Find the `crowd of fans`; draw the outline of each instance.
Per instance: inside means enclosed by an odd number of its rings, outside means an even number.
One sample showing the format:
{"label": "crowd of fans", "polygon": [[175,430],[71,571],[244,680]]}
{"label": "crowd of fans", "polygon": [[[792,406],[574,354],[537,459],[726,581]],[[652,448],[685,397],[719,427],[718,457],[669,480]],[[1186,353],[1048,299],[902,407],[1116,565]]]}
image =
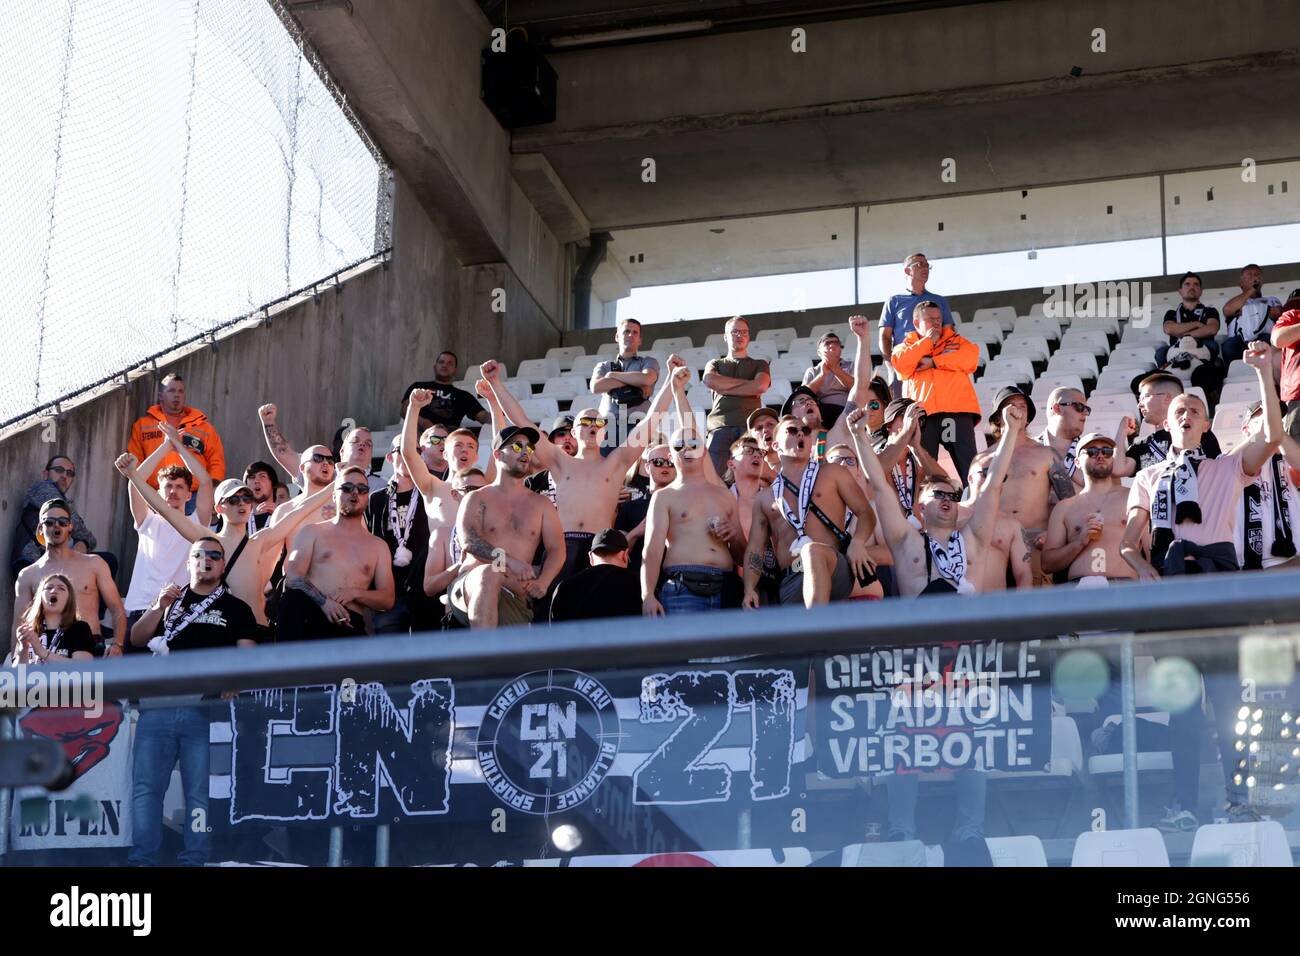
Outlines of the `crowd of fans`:
{"label": "crowd of fans", "polygon": [[[594,367],[588,404],[549,423],[534,423],[504,384],[500,362],[483,362],[474,395],[455,386],[460,362],[449,350],[436,357],[433,380],[414,382],[401,398],[402,431],[385,450],[392,477],[376,471],[372,432],[359,426],[297,451],[281,433],[275,405],[261,406],[259,421],[272,462],[254,461],[237,477],[227,477],[223,446],[213,421],[186,403],[184,381],[169,374],[116,462],[128,491],[138,547],[125,598],[119,594],[112,555],[102,554],[71,499],[76,463],[55,454],[25,499],[11,563],[17,576],[12,663],[347,636],[639,615],[679,615],[719,608],[857,601],[1056,585],[1091,586],[1294,564],[1299,506],[1293,469],[1300,469],[1300,298],[1287,305],[1262,295],[1259,267],[1242,270],[1241,293],[1222,305],[1230,335],[1218,346],[1219,312],[1200,302],[1200,277],[1183,277],[1180,305],[1165,316],[1160,368],[1134,382],[1138,413],[1112,435],[1089,430],[1087,397],[1068,386],[1051,393],[1042,423],[1026,390],[1004,387],[984,422],[972,380],[979,348],[962,336],[943,297],[927,289],[930,265],[919,253],[904,262],[907,289],[887,302],[878,323],[882,368],[873,370],[869,319],[850,316],[851,342],[823,335],[815,362],[779,410],[762,404],[772,380],[767,360],[749,356],[749,323],[737,316],[724,323],[727,352],[707,363],[702,378],[713,397],[700,428],[686,391],[694,376],[682,359],[641,356],[641,323],[627,318],[616,329],[617,356]],[[166,755],[206,737],[182,720],[155,716],[141,730],[141,746],[158,751],[137,764],[137,813],[161,801]],[[1209,429],[1227,362],[1253,367],[1260,392],[1239,441],[1224,452]],[[1195,760],[1203,724],[1188,718],[1174,762]],[[1164,822],[1175,830],[1196,825],[1187,789]],[[1217,714],[1231,722],[1233,688],[1206,681]],[[1226,750],[1224,760],[1230,805],[1246,810]],[[1199,359],[1194,381],[1178,363],[1189,352]],[[485,471],[478,468],[480,439],[491,446]],[[992,441],[977,451],[981,422]],[[1199,384],[1210,403],[1186,389]]]}

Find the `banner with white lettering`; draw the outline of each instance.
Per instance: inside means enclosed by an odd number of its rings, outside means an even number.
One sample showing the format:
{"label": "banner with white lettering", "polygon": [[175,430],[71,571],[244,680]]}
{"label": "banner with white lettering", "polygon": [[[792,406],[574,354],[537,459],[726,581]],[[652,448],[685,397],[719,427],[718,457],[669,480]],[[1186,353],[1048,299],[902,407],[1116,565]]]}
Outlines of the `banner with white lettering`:
{"label": "banner with white lettering", "polygon": [[1021,771],[1042,770],[1051,758],[1051,707],[1048,668],[1038,660],[1039,640],[1015,644],[1000,642],[948,642],[928,646],[867,648],[859,652],[818,657],[814,661],[816,689],[816,766],[823,774],[834,777],[874,776],[895,771],[927,771],[968,769]]}
{"label": "banner with white lettering", "polygon": [[[597,822],[619,852],[661,853],[700,845],[696,833],[683,833],[677,807],[696,807],[701,821],[713,817],[734,841],[738,810],[787,800],[801,788],[807,757],[805,720],[809,657],[791,661],[738,662],[592,675],[573,670],[541,670],[498,681],[425,679],[404,686],[350,683],[243,693],[230,702],[227,721],[214,717],[210,814],[228,825],[342,824],[478,822],[486,833],[546,831],[547,822],[568,813]],[[651,811],[674,807],[672,818]]]}
{"label": "banner with white lettering", "polygon": [[58,742],[77,776],[71,786],[54,794],[42,788],[20,788],[14,794],[9,846],[14,850],[80,849],[130,846],[132,839],[130,805],[134,721],[128,718],[119,703],[109,701],[98,716],[87,716],[85,710],[70,708],[38,708],[26,710],[18,719],[19,733],[25,737],[45,737]]}

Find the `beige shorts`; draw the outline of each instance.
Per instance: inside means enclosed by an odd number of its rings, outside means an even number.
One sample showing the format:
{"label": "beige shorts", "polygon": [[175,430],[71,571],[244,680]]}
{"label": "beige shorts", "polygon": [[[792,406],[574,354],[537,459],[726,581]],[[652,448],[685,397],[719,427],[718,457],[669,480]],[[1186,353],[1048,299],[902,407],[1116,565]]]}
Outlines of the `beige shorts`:
{"label": "beige shorts", "polygon": [[[504,587],[499,591],[498,610],[498,627],[532,623],[533,612],[527,597],[519,597]],[[468,608],[468,596],[465,585],[466,579],[472,571],[458,576],[447,589],[448,606],[454,619],[464,626],[469,627]]]}

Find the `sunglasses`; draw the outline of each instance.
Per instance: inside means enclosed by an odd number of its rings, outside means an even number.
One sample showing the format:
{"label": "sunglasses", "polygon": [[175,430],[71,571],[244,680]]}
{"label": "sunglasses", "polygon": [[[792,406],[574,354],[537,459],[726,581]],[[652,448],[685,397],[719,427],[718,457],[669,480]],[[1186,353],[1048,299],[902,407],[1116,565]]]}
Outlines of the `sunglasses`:
{"label": "sunglasses", "polygon": [[1089,458],[1110,458],[1114,456],[1116,450],[1112,447],[1090,447],[1083,450]]}
{"label": "sunglasses", "polygon": [[345,482],[339,485],[339,489],[346,494],[369,494],[369,489],[368,484],[360,483]]}
{"label": "sunglasses", "polygon": [[337,461],[335,456],[331,454],[312,453],[311,458],[312,462],[317,464],[326,462],[334,465]]}
{"label": "sunglasses", "polygon": [[807,436],[811,435],[813,430],[809,425],[799,426],[789,425],[783,430],[783,434],[801,434]]}
{"label": "sunglasses", "polygon": [[223,552],[218,550],[212,550],[202,549],[191,552],[191,558],[201,559],[206,557],[209,561],[216,562],[224,561],[225,556]]}
{"label": "sunglasses", "polygon": [[41,524],[46,527],[70,527],[73,521],[68,517],[57,517],[53,518],[42,519]]}
{"label": "sunglasses", "polygon": [[859,463],[857,457],[847,456],[843,456],[830,463],[849,467],[857,467]]}
{"label": "sunglasses", "polygon": [[659,457],[653,457],[655,458],[650,458],[648,462],[651,467],[660,468],[666,468],[675,467],[674,463],[671,459]]}
{"label": "sunglasses", "polygon": [[697,438],[693,438],[686,440],[677,440],[672,443],[672,450],[680,452],[688,448],[694,450],[702,446],[701,441]]}
{"label": "sunglasses", "polygon": [[960,502],[962,497],[960,493],[936,490],[930,493],[933,499],[938,500],[945,501],[956,504]]}
{"label": "sunglasses", "polygon": [[533,454],[535,451],[535,447],[532,443],[515,441],[508,446],[510,450],[517,454],[524,454],[522,453]]}
{"label": "sunglasses", "polygon": [[65,475],[70,478],[75,478],[76,472],[74,468],[65,468],[64,466],[52,465],[47,470],[61,475]]}
{"label": "sunglasses", "polygon": [[877,411],[882,408],[882,403],[877,400],[872,400],[867,403],[868,410]]}
{"label": "sunglasses", "polygon": [[576,424],[580,427],[593,427],[601,428],[605,427],[607,423],[607,419],[603,418],[598,418],[582,417],[577,419]]}
{"label": "sunglasses", "polygon": [[1072,408],[1077,412],[1083,414],[1090,414],[1091,408],[1083,402],[1074,401],[1072,402],[1060,402],[1056,403],[1058,408],[1068,407]]}
{"label": "sunglasses", "polygon": [[236,494],[223,499],[223,503],[230,504],[237,506],[245,504],[251,504],[255,503],[255,497],[250,494]]}
{"label": "sunglasses", "polygon": [[423,444],[434,447],[441,445],[445,442],[445,438],[440,436],[429,436]]}

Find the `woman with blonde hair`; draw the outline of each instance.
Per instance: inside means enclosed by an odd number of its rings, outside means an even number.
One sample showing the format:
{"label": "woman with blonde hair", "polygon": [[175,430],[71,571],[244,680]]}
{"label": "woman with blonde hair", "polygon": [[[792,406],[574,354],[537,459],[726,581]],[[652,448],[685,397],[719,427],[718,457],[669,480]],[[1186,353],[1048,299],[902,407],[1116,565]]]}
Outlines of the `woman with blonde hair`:
{"label": "woman with blonde hair", "polygon": [[16,630],[16,638],[11,661],[13,665],[46,663],[53,659],[57,662],[69,660],[92,660],[94,655],[94,636],[88,624],[77,618],[75,592],[68,578],[56,573],[45,576],[36,588],[31,605],[26,609]]}

